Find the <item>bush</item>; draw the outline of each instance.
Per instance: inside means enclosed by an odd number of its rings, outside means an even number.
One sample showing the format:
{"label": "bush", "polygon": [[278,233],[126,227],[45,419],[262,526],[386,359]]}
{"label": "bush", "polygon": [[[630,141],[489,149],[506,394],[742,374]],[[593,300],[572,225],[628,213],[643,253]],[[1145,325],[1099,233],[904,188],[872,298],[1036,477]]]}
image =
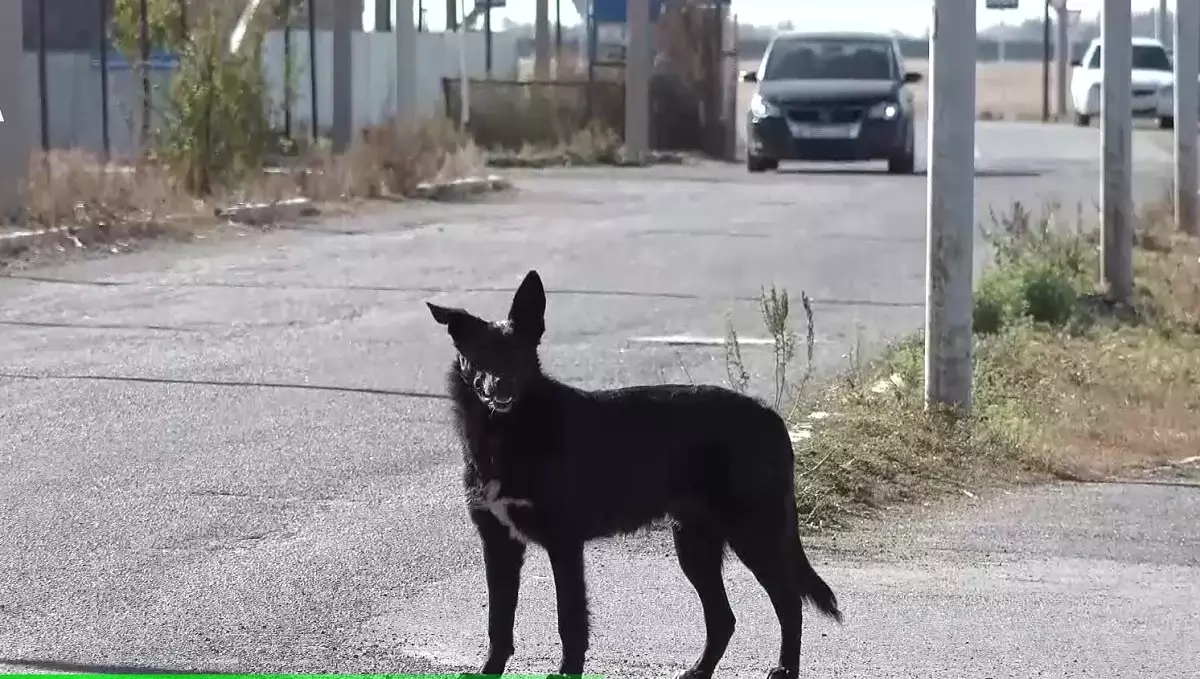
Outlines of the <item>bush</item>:
{"label": "bush", "polygon": [[1036,219],[1021,203],[1013,203],[1012,213],[1002,216],[992,215],[992,227],[984,231],[985,242],[992,248],[992,266],[983,275],[974,296],[973,317],[976,333],[993,334],[1001,331],[1005,326],[1025,320],[1060,327],[1069,323],[1074,316],[1079,299],[1090,291],[1097,269],[1095,251],[1088,245],[1091,234],[1081,231],[1078,220],[1073,230],[1062,223],[1055,208],[1050,206]]}

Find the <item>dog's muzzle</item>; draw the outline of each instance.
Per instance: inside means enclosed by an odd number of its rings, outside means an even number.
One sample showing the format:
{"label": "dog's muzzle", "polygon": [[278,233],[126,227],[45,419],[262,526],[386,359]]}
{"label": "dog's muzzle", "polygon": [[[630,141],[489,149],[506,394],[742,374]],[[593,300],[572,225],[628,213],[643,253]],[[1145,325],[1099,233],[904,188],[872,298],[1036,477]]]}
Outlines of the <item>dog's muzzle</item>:
{"label": "dog's muzzle", "polygon": [[494,412],[505,413],[511,411],[515,401],[514,397],[503,389],[499,378],[489,373],[481,371],[474,371],[470,382],[477,397]]}

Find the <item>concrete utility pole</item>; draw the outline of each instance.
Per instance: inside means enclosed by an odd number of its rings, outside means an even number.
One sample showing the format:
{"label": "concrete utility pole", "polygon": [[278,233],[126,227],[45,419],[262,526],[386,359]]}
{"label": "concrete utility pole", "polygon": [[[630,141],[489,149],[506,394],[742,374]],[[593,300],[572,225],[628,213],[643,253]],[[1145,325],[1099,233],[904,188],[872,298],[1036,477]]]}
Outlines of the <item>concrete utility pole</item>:
{"label": "concrete utility pole", "polygon": [[356,17],[351,3],[344,3],[334,8],[334,21],[332,47],[332,119],[331,140],[335,152],[344,152],[349,146],[351,140],[353,124],[352,80],[353,76],[352,61],[352,28],[357,18],[360,24],[362,18]]}
{"label": "concrete utility pole", "polygon": [[[1157,10],[1155,13],[1155,37],[1170,48],[1172,45],[1169,22],[1169,17],[1167,7],[1167,0],[1159,0]],[[1175,21],[1178,23],[1178,16]],[[1185,0],[1183,4],[1187,4]],[[1176,11],[1178,14],[1178,6]]]}
{"label": "concrete utility pole", "polygon": [[648,150],[649,140],[650,92],[650,76],[652,69],[650,10],[650,0],[627,0],[627,40],[625,76],[626,91],[625,102],[625,149],[632,159],[639,160]]}
{"label": "concrete utility pole", "polygon": [[1070,115],[1068,103],[1069,69],[1071,47],[1069,33],[1069,14],[1066,0],[1053,0],[1056,12],[1056,41],[1055,45],[1056,65],[1055,90],[1056,96],[1056,113],[1058,117],[1065,118]]}
{"label": "concrete utility pole", "polygon": [[395,0],[396,16],[393,29],[396,42],[396,115],[399,120],[410,120],[416,117],[418,111],[416,99],[417,64],[417,32],[414,20],[414,0]]}
{"label": "concrete utility pole", "polygon": [[[1102,276],[1110,301],[1124,304],[1131,300],[1133,284],[1132,275],[1133,211],[1131,166],[1132,126],[1131,72],[1132,66],[1132,27],[1130,3],[1126,0],[1104,0],[1101,25],[1102,56],[1101,125],[1102,130],[1101,155],[1102,182],[1101,187],[1102,219]],[[1187,104],[1195,108],[1195,99]],[[1195,135],[1194,127],[1189,133]]]}
{"label": "concrete utility pole", "polygon": [[27,91],[24,84],[23,2],[0,2],[0,66],[0,223],[7,222],[9,217],[21,208],[21,186],[26,174],[32,136],[26,116],[26,102],[22,100]]}
{"label": "concrete utility pole", "polygon": [[549,0],[536,0],[535,25],[535,53],[534,76],[535,80],[549,80],[550,42],[549,19]]}
{"label": "concrete utility pole", "polygon": [[1176,7],[1174,30],[1174,77],[1175,197],[1176,221],[1179,228],[1192,235],[1200,235],[1200,198],[1196,193],[1200,189],[1197,148],[1198,104],[1200,100],[1200,34],[1196,31],[1200,24],[1200,7],[1195,0],[1180,0]]}
{"label": "concrete utility pole", "polygon": [[974,181],[976,49],[976,3],[959,0],[935,0],[930,45],[931,96],[928,141],[928,191],[925,372],[926,405],[945,405],[968,412],[972,406],[973,331]]}

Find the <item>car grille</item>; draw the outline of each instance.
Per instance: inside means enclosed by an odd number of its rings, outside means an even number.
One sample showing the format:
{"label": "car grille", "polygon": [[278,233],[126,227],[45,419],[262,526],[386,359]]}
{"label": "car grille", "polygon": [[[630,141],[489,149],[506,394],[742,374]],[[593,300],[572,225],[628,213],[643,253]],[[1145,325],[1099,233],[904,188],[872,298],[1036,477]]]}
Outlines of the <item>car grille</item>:
{"label": "car grille", "polygon": [[789,107],[786,111],[788,118],[795,122],[814,123],[831,123],[835,124],[859,122],[864,116],[867,108],[859,106],[807,106],[805,107]]}

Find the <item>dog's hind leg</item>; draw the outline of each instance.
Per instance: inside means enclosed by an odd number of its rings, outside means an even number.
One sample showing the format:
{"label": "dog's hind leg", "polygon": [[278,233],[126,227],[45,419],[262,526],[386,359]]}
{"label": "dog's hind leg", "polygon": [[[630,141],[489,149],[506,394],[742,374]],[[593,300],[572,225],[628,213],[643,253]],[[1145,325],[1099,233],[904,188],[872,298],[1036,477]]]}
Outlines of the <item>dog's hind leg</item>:
{"label": "dog's hind leg", "polygon": [[490,512],[484,509],[474,509],[470,514],[482,540],[488,593],[488,628],[489,648],[480,674],[491,675],[500,675],[514,652],[513,630],[520,583],[520,575],[526,548],[524,544],[513,538],[508,529]]}
{"label": "dog's hind leg", "polygon": [[781,627],[781,644],[777,666],[768,673],[768,679],[794,679],[798,676],[803,618],[801,584],[798,577],[799,566],[795,525],[789,528],[788,523],[794,521],[794,510],[790,512],[784,502],[792,502],[790,497],[770,498],[736,517],[729,525],[729,543],[734,552],[767,592]]}
{"label": "dog's hind leg", "polygon": [[583,673],[585,657],[588,646],[589,626],[587,597],[584,564],[584,547],[582,542],[562,544],[556,543],[546,546],[555,582],[559,632],[562,645],[562,659],[558,675],[578,675]]}
{"label": "dog's hind leg", "polygon": [[676,679],[709,679],[723,655],[734,631],[736,620],[728,600],[722,576],[722,565],[725,540],[718,527],[701,519],[677,523],[673,529],[675,550],[682,570],[695,589],[701,601],[706,629],[706,640],[702,654],[691,668],[678,675]]}

